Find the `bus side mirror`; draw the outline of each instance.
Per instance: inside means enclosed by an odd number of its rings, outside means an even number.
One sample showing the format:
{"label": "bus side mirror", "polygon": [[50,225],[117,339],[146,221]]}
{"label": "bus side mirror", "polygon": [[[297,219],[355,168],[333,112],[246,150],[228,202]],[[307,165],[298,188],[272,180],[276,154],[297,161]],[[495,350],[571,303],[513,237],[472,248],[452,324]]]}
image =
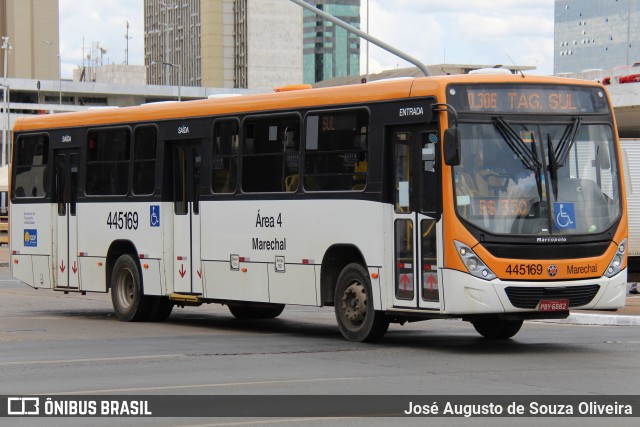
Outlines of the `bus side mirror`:
{"label": "bus side mirror", "polygon": [[460,133],[458,127],[453,127],[445,130],[444,135],[444,161],[446,165],[452,166],[456,166],[460,164]]}

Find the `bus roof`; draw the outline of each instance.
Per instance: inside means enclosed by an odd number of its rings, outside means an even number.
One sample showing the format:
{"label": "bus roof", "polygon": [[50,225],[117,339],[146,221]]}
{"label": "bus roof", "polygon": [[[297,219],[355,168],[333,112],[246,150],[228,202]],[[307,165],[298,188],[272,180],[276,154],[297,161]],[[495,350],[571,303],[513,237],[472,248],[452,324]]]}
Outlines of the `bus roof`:
{"label": "bus roof", "polygon": [[49,129],[150,122],[184,118],[190,118],[245,113],[274,111],[291,109],[346,105],[430,95],[437,93],[444,94],[445,87],[451,83],[500,83],[577,84],[585,86],[598,85],[594,82],[553,77],[528,76],[524,78],[520,75],[450,75],[375,82],[377,84],[362,84],[323,88],[294,90],[272,93],[234,97],[197,100],[178,103],[156,103],[140,106],[32,116],[19,118],[15,121],[14,132],[33,131]]}

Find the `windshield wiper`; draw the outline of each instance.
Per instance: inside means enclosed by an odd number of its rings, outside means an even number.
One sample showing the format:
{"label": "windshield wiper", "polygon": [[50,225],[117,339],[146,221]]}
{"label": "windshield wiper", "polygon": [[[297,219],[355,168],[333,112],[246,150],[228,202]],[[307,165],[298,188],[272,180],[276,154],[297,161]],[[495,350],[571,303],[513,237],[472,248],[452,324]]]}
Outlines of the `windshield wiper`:
{"label": "windshield wiper", "polygon": [[581,125],[582,119],[579,117],[575,117],[573,123],[566,127],[554,151],[553,142],[550,134],[547,134],[547,146],[549,161],[548,167],[553,187],[554,196],[557,201],[558,194],[558,169],[564,165],[575,142],[577,134]]}
{"label": "windshield wiper", "polygon": [[542,168],[542,164],[539,158],[538,158],[535,141],[533,135],[531,135],[532,139],[531,144],[534,150],[530,150],[514,129],[500,116],[496,116],[494,119],[494,125],[507,144],[522,163],[524,167],[534,172],[535,173],[536,185],[538,192],[539,198],[543,199],[542,176],[540,172]]}
{"label": "windshield wiper", "polygon": [[553,143],[550,134],[547,134],[547,141],[549,156],[549,164],[548,166],[550,174],[553,187],[554,197],[556,201],[558,198],[558,169],[561,165],[557,160],[556,154],[553,149]]}
{"label": "windshield wiper", "polygon": [[[554,152],[554,156],[557,161],[557,167],[563,167],[575,142],[576,136],[581,125],[582,119],[579,117],[575,117],[574,122],[569,126],[565,130]],[[551,156],[552,151],[552,147],[549,147],[549,152]]]}
{"label": "windshield wiper", "polygon": [[494,126],[506,142],[507,144],[526,168],[539,174],[542,165],[535,152],[535,150],[529,150],[527,146],[514,129],[500,116],[496,116],[494,119]]}

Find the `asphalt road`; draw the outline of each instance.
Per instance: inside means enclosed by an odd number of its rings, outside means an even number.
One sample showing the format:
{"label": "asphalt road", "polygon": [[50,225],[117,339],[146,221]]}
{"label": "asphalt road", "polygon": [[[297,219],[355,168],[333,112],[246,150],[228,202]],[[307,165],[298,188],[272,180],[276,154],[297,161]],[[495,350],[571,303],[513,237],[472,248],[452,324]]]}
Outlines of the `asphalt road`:
{"label": "asphalt road", "polygon": [[[399,395],[637,395],[640,387],[635,378],[640,359],[640,326],[585,326],[527,321],[517,336],[508,342],[491,342],[480,337],[470,324],[457,320],[436,320],[392,327],[382,341],[372,344],[346,342],[338,331],[332,310],[289,306],[278,319],[266,321],[240,321],[233,318],[225,307],[213,305],[175,310],[166,323],[125,323],[117,321],[112,311],[109,295],[95,294],[84,296],[28,288],[11,278],[7,272],[0,272],[0,395],[248,395],[357,395],[364,394]],[[253,419],[231,418],[209,419],[90,419],[92,425],[322,425],[424,425],[426,420],[380,419]],[[602,420],[576,419],[519,419],[521,425],[602,425]],[[440,418],[434,425],[513,425],[514,420],[486,418],[469,420]],[[11,425],[87,425],[87,419],[11,419]],[[607,425],[631,425],[628,419],[607,419]]]}

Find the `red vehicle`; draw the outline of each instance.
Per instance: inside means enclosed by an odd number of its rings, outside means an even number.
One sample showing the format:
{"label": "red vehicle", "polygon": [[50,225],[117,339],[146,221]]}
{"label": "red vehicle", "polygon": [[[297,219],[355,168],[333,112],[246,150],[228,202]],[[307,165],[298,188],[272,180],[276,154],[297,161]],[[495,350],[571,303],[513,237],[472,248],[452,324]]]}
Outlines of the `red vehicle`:
{"label": "red vehicle", "polygon": [[[615,77],[613,78],[617,78],[619,84],[640,82],[640,74],[631,74],[623,76]],[[606,77],[602,79],[602,85],[611,85],[611,77]],[[630,67],[617,67],[615,68],[640,68],[640,62],[636,62]]]}
{"label": "red vehicle", "polygon": [[624,76],[620,77],[619,82],[620,83],[631,83],[640,82],[640,74],[631,74],[633,75]]}

